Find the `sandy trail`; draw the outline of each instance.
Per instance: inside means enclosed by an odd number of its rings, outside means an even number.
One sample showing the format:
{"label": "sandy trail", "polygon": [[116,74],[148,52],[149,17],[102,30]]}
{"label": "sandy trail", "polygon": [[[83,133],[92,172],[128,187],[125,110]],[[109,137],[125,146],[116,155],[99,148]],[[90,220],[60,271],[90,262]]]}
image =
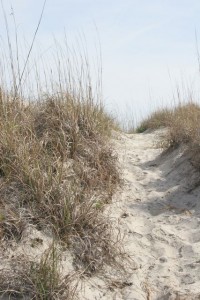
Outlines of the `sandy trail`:
{"label": "sandy trail", "polygon": [[132,271],[126,279],[130,285],[121,289],[117,288],[111,291],[104,289],[100,281],[98,285],[101,291],[97,292],[95,285],[89,286],[83,299],[121,299],[128,300],[189,299],[200,299],[200,190],[193,185],[198,175],[194,170],[187,156],[185,156],[183,147],[163,156],[157,144],[165,131],[161,130],[152,133],[128,135],[123,134],[117,135],[114,141],[119,160],[124,182],[123,187],[114,197],[115,204],[111,204],[112,217],[118,219],[120,229],[125,235],[124,245],[127,253],[133,258],[138,268]]}

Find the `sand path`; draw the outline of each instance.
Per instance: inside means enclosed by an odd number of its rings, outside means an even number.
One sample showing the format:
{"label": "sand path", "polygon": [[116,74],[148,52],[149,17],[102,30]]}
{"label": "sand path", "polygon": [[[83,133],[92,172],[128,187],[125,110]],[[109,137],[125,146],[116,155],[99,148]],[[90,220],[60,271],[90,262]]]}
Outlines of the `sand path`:
{"label": "sand path", "polygon": [[114,141],[115,148],[118,155],[124,183],[122,189],[114,197],[115,204],[111,205],[112,216],[118,220],[120,230],[125,234],[124,244],[126,252],[133,258],[137,266],[125,279],[127,283],[124,287],[108,290],[98,281],[99,292],[94,285],[86,290],[84,299],[147,300],[170,299],[200,299],[200,196],[200,190],[192,185],[198,176],[181,147],[164,156],[160,157],[161,151],[157,144],[164,132],[162,130],[151,133],[127,135],[123,134],[117,135]]}

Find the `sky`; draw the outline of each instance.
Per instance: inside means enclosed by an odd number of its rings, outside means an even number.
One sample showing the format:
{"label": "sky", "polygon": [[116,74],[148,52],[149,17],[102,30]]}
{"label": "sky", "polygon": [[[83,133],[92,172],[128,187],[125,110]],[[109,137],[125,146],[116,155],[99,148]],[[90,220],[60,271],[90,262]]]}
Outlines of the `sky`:
{"label": "sky", "polygon": [[[47,0],[41,25],[37,37],[37,42],[43,50],[47,49],[51,46],[54,36],[58,40],[64,36],[64,31],[70,40],[75,40],[84,35],[90,59],[94,59],[97,54],[97,47],[101,48],[102,63],[103,92],[105,104],[108,110],[118,114],[122,119],[127,120],[134,118],[139,120],[158,106],[172,105],[173,96],[178,86],[184,85],[185,89],[191,89],[198,92],[199,76],[197,49],[195,31],[200,42],[200,0],[194,0],[64,0]],[[11,12],[13,6],[18,31],[26,37],[33,36],[42,8],[43,0],[2,0],[9,22],[12,17]],[[0,38],[5,35],[1,6],[0,11]]]}

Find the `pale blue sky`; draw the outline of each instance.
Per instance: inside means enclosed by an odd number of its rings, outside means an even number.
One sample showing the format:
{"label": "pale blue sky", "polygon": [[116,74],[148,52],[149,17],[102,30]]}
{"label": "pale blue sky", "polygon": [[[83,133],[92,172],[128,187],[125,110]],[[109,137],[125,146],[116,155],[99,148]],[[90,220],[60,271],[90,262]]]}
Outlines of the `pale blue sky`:
{"label": "pale blue sky", "polygon": [[[44,50],[51,44],[53,35],[62,40],[64,29],[69,36],[74,38],[84,33],[87,43],[89,53],[94,53],[94,46],[97,42],[97,27],[101,42],[103,70],[103,91],[106,104],[109,109],[130,114],[144,115],[158,103],[171,103],[173,91],[177,82],[183,78],[189,84],[195,84],[198,73],[195,39],[195,28],[200,40],[200,0],[195,0],[47,0],[45,11],[37,39]],[[3,0],[6,11],[9,15],[11,5],[13,6],[19,31],[26,36],[32,36],[38,21],[43,1],[39,0]],[[4,36],[2,16],[0,14],[0,34]]]}

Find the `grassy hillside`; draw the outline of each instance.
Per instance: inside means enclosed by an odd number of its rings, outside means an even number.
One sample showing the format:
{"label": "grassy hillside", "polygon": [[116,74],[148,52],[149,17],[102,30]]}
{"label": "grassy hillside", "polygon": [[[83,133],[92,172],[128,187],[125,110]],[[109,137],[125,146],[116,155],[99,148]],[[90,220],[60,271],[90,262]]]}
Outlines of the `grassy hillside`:
{"label": "grassy hillside", "polygon": [[175,107],[171,109],[165,109],[156,111],[152,114],[137,127],[137,132],[142,132],[148,129],[157,129],[164,126],[168,128],[168,133],[164,142],[165,147],[175,147],[182,144],[186,145],[190,153],[193,162],[196,168],[200,168],[200,157],[199,153],[200,147],[200,107],[197,103],[191,102],[184,104],[180,104]]}
{"label": "grassy hillside", "polygon": [[[105,112],[102,105],[95,103],[90,99],[79,100],[67,93],[50,95],[31,103],[27,103],[0,90],[0,178],[1,182],[0,191],[1,196],[0,205],[0,239],[5,242],[5,247],[9,247],[11,239],[19,244],[25,228],[30,225],[34,226],[39,230],[44,231],[48,229],[55,242],[67,246],[73,253],[76,269],[84,268],[86,273],[92,273],[100,269],[106,263],[111,263],[117,251],[113,244],[110,225],[105,219],[102,212],[105,204],[109,202],[113,193],[119,181],[119,176],[116,164],[116,157],[112,151],[108,138],[114,122]],[[46,277],[44,291],[38,290],[37,278],[32,278],[33,274],[30,269],[29,262],[24,262],[26,266],[26,277],[31,276],[28,291],[37,299],[54,299],[54,293],[60,283],[51,282]],[[0,291],[8,290],[23,294],[27,289],[27,283],[22,282],[17,277],[18,285],[15,280],[7,282],[4,277],[5,273],[0,270]],[[40,272],[43,262],[42,260],[35,268]],[[47,294],[46,298],[42,294],[43,292]]]}
{"label": "grassy hillside", "polygon": [[[47,69],[44,62],[49,61],[49,57],[43,57],[42,63],[34,61],[30,62],[30,56],[32,49],[28,49],[28,56],[24,58],[17,45],[13,45],[8,35],[8,50],[4,49],[0,63],[1,76],[0,81],[0,234],[1,247],[0,252],[1,257],[0,268],[0,294],[13,299],[49,299],[73,299],[75,292],[75,286],[74,279],[83,275],[88,276],[99,271],[106,265],[115,264],[119,253],[111,222],[107,219],[104,213],[105,204],[109,203],[120,181],[116,155],[113,152],[110,142],[110,136],[112,129],[118,125],[105,110],[102,102],[100,80],[93,89],[88,60],[85,52],[79,55],[77,50],[72,52],[66,44],[66,49],[57,48],[57,52],[52,59],[54,66]],[[63,273],[61,264],[66,248],[71,254],[74,272]],[[27,247],[29,238],[30,256],[24,254],[23,249]],[[49,244],[43,248],[44,242],[38,235],[50,240]],[[26,233],[31,230],[38,234],[36,237]],[[35,257],[31,254],[37,249],[41,249]],[[64,53],[70,55],[65,58]]]}

